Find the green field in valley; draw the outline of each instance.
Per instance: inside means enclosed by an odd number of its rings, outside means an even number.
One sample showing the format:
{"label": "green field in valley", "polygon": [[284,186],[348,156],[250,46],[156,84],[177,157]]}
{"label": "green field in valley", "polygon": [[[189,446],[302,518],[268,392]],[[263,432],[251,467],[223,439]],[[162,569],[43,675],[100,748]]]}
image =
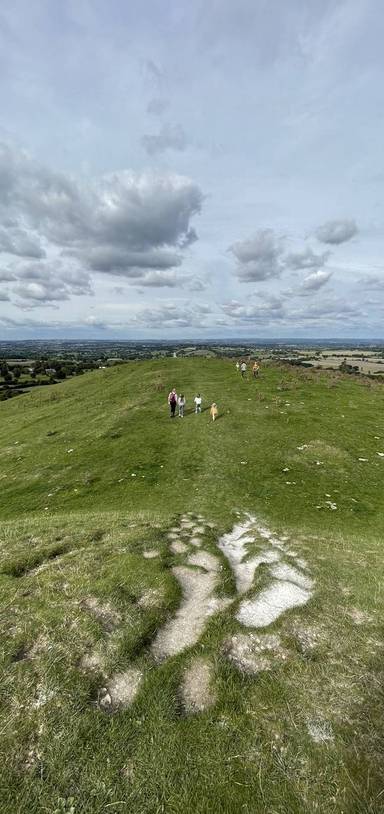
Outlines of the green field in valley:
{"label": "green field in valley", "polygon": [[[271,365],[263,368],[259,379],[241,379],[232,362],[215,359],[166,359],[122,365],[41,389],[0,404],[0,469],[1,714],[0,811],[11,814],[106,814],[117,811],[126,814],[283,814],[377,812],[384,810],[383,769],[383,620],[384,386],[378,382],[335,373]],[[187,396],[185,419],[169,418],[166,398],[172,386]],[[203,396],[203,414],[194,415],[191,401],[198,390]],[[219,420],[211,422],[208,407],[215,400],[219,408]]]}

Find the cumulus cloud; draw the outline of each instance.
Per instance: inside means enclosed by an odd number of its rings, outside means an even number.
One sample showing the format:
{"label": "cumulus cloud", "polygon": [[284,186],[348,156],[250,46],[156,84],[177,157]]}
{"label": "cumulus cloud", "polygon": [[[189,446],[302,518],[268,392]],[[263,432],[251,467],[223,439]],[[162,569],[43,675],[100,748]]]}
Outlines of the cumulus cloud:
{"label": "cumulus cloud", "polygon": [[337,219],[328,221],[318,228],[315,233],[318,240],[323,243],[333,245],[338,245],[349,240],[357,234],[358,229],[354,220],[350,219]]}
{"label": "cumulus cloud", "polygon": [[14,275],[13,271],[8,268],[2,268],[4,269],[0,269],[0,282],[7,282],[14,281],[16,278],[15,273]]}
{"label": "cumulus cloud", "polygon": [[314,272],[306,277],[305,278],[300,289],[300,293],[307,294],[320,290],[331,278],[333,273],[331,271],[319,270]]}
{"label": "cumulus cloud", "polygon": [[29,263],[19,266],[15,272],[17,283],[13,288],[13,292],[23,301],[31,301],[37,305],[43,303],[62,301],[68,300],[71,295],[79,296],[92,293],[91,283],[89,274],[81,269],[68,267],[59,260],[55,262]]}
{"label": "cumulus cloud", "polygon": [[236,242],[229,247],[229,251],[233,254],[237,262],[237,276],[241,282],[248,282],[261,281],[279,276],[282,270],[281,260],[281,256],[283,252],[283,243],[282,239],[277,237],[272,229],[266,229],[262,230],[258,230],[253,237],[246,240]]}
{"label": "cumulus cloud", "polygon": [[283,259],[287,267],[293,270],[314,269],[318,269],[322,268],[330,256],[330,252],[325,252],[321,254],[315,254],[311,248],[308,247],[301,251],[290,253]]}
{"label": "cumulus cloud", "polygon": [[45,250],[41,246],[40,241],[23,230],[18,228],[7,228],[0,228],[0,252],[26,258],[33,258],[40,259],[46,256]]}
{"label": "cumulus cloud", "polygon": [[8,247],[18,236],[19,248],[24,239],[24,248],[31,252],[33,240],[37,251],[41,240],[48,251],[69,258],[68,263],[77,263],[83,274],[95,271],[137,279],[154,270],[162,271],[179,267],[182,262],[183,252],[197,237],[190,220],[201,211],[202,191],[192,180],[178,175],[146,173],[138,175],[125,170],[109,174],[92,181],[78,181],[68,174],[55,172],[35,162],[25,153],[2,144],[0,148],[0,225],[3,235],[8,236]]}
{"label": "cumulus cloud", "polygon": [[134,317],[134,324],[157,329],[188,328],[192,327],[197,328],[209,327],[210,323],[211,309],[209,305],[201,304],[189,304],[181,302],[171,302],[152,307],[144,308],[137,311]]}
{"label": "cumulus cloud", "polygon": [[139,281],[141,286],[150,287],[175,287],[180,285],[181,281],[180,277],[174,272],[153,271],[148,273]]}
{"label": "cumulus cloud", "polygon": [[253,303],[245,304],[236,300],[230,301],[222,305],[222,310],[231,321],[236,324],[249,324],[268,325],[275,321],[281,321],[286,315],[284,304],[281,298],[272,296],[263,300]]}
{"label": "cumulus cloud", "polygon": [[184,151],[187,146],[187,137],[181,125],[175,124],[164,123],[157,134],[144,134],[141,139],[142,145],[147,153],[151,156],[166,152],[167,150]]}

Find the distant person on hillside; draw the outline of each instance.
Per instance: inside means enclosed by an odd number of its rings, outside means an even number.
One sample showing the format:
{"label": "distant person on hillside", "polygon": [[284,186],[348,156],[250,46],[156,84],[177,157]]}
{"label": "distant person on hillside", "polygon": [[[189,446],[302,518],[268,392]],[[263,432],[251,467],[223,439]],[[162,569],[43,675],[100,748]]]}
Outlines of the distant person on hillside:
{"label": "distant person on hillside", "polygon": [[184,395],[185,394],[181,394],[178,399],[177,404],[178,402],[178,413],[179,417],[184,417],[184,409],[186,402]]}
{"label": "distant person on hillside", "polygon": [[252,368],[253,377],[256,378],[258,377],[260,368],[258,363],[255,361]]}
{"label": "distant person on hillside", "polygon": [[236,369],[238,373],[240,369],[240,364],[238,360],[236,363]]}
{"label": "distant person on hillside", "polygon": [[202,398],[199,392],[194,398],[195,408],[195,413],[201,413]]}
{"label": "distant person on hillside", "polygon": [[170,407],[170,417],[175,417],[175,412],[177,404],[178,397],[175,388],[173,388],[169,394],[168,399],[168,403]]}
{"label": "distant person on hillside", "polygon": [[218,410],[217,405],[216,403],[212,403],[210,410],[210,414],[212,418],[212,419],[214,422],[218,414]]}
{"label": "distant person on hillside", "polygon": [[241,374],[242,378],[244,378],[246,374],[247,370],[247,366],[245,362],[243,361],[241,364]]}

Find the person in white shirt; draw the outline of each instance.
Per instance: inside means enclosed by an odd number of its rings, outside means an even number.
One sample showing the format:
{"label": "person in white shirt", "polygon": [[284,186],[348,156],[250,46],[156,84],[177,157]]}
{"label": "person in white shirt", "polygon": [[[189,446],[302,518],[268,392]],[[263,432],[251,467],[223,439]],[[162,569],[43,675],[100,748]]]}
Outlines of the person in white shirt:
{"label": "person in white shirt", "polygon": [[182,393],[178,398],[178,413],[179,417],[184,417],[184,408],[186,403],[186,399]]}
{"label": "person in white shirt", "polygon": [[195,406],[195,413],[201,413],[202,398],[201,397],[200,393],[199,393],[195,396],[194,400]]}
{"label": "person in white shirt", "polygon": [[245,362],[243,361],[241,365],[241,374],[242,378],[244,378],[246,374],[247,370],[247,366]]}

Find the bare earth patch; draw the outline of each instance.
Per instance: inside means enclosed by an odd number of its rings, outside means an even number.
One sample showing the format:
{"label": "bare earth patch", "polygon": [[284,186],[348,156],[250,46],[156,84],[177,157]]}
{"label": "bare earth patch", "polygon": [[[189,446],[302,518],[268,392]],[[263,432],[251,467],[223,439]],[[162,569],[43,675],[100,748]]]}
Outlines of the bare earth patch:
{"label": "bare earth patch", "polygon": [[203,526],[193,526],[193,530],[194,534],[200,535],[205,533],[205,527]]}
{"label": "bare earth patch", "polygon": [[216,696],[212,686],[212,665],[207,661],[200,657],[196,657],[186,670],[180,690],[184,709],[189,713],[195,713],[202,712],[213,706],[216,700]]}
{"label": "bare earth patch", "polygon": [[[275,551],[266,551],[257,556],[245,559],[247,553],[246,544],[254,542],[255,536],[249,533],[252,531],[256,518],[250,517],[246,522],[235,525],[232,531],[220,538],[218,542],[218,546],[228,560],[235,575],[237,591],[241,594],[247,592],[252,585],[256,568],[262,563],[270,563],[278,560],[279,556]],[[263,534],[264,539],[268,539],[270,535]]]}
{"label": "bare earth patch", "polygon": [[328,637],[327,630],[320,627],[312,625],[312,626],[296,623],[292,628],[292,633],[296,640],[302,653],[305,654],[311,654],[320,648],[326,641]]}
{"label": "bare earth patch", "polygon": [[103,659],[101,653],[93,651],[88,653],[84,654],[80,661],[79,665],[80,669],[86,672],[103,672]]}
{"label": "bare earth patch", "polygon": [[113,711],[114,709],[127,707],[132,704],[138,692],[143,676],[142,672],[136,668],[130,668],[127,671],[115,674],[108,682],[106,687],[101,689],[99,695],[99,706],[106,711]]}
{"label": "bare earth patch", "polygon": [[291,565],[280,563],[273,566],[270,570],[272,576],[276,579],[293,582],[303,588],[309,590],[313,587],[313,580]]}
{"label": "bare earth patch", "polygon": [[184,543],[180,541],[176,541],[172,542],[170,547],[172,552],[175,554],[183,554],[188,550],[188,546]]}
{"label": "bare earth patch", "polygon": [[216,572],[220,569],[220,564],[217,557],[214,556],[208,552],[202,550],[190,555],[187,562],[190,565],[201,567],[207,571]]}
{"label": "bare earth patch", "polygon": [[149,589],[138,599],[137,603],[140,607],[144,609],[148,609],[159,606],[161,604],[163,597],[163,592],[158,589]]}
{"label": "bare earth patch", "polygon": [[353,608],[349,610],[348,609],[347,613],[354,623],[354,624],[358,626],[372,622],[372,616],[367,612],[361,610],[357,608]]}
{"label": "bare earth patch", "polygon": [[250,674],[256,674],[262,671],[270,670],[280,663],[285,662],[289,654],[287,650],[282,646],[279,635],[267,634],[262,635],[252,634],[238,634],[231,637],[224,645],[224,651],[229,660],[242,672]]}
{"label": "bare earth patch", "polygon": [[109,602],[102,604],[96,597],[86,597],[80,604],[84,607],[102,624],[106,631],[111,632],[115,627],[121,623],[122,619],[121,615],[113,609]]}
{"label": "bare earth patch", "polygon": [[160,661],[177,654],[196,643],[203,632],[207,619],[225,607],[229,600],[223,600],[213,596],[218,580],[217,574],[211,572],[205,573],[194,571],[185,566],[177,566],[172,569],[172,572],[181,585],[183,593],[182,601],[174,617],[170,619],[158,633],[152,644],[151,649],[156,660]]}
{"label": "bare earth patch", "polygon": [[236,615],[237,620],[246,626],[258,628],[268,626],[278,619],[285,611],[306,604],[312,594],[309,591],[289,581],[282,581],[276,580],[267,588],[254,598],[242,602]]}

